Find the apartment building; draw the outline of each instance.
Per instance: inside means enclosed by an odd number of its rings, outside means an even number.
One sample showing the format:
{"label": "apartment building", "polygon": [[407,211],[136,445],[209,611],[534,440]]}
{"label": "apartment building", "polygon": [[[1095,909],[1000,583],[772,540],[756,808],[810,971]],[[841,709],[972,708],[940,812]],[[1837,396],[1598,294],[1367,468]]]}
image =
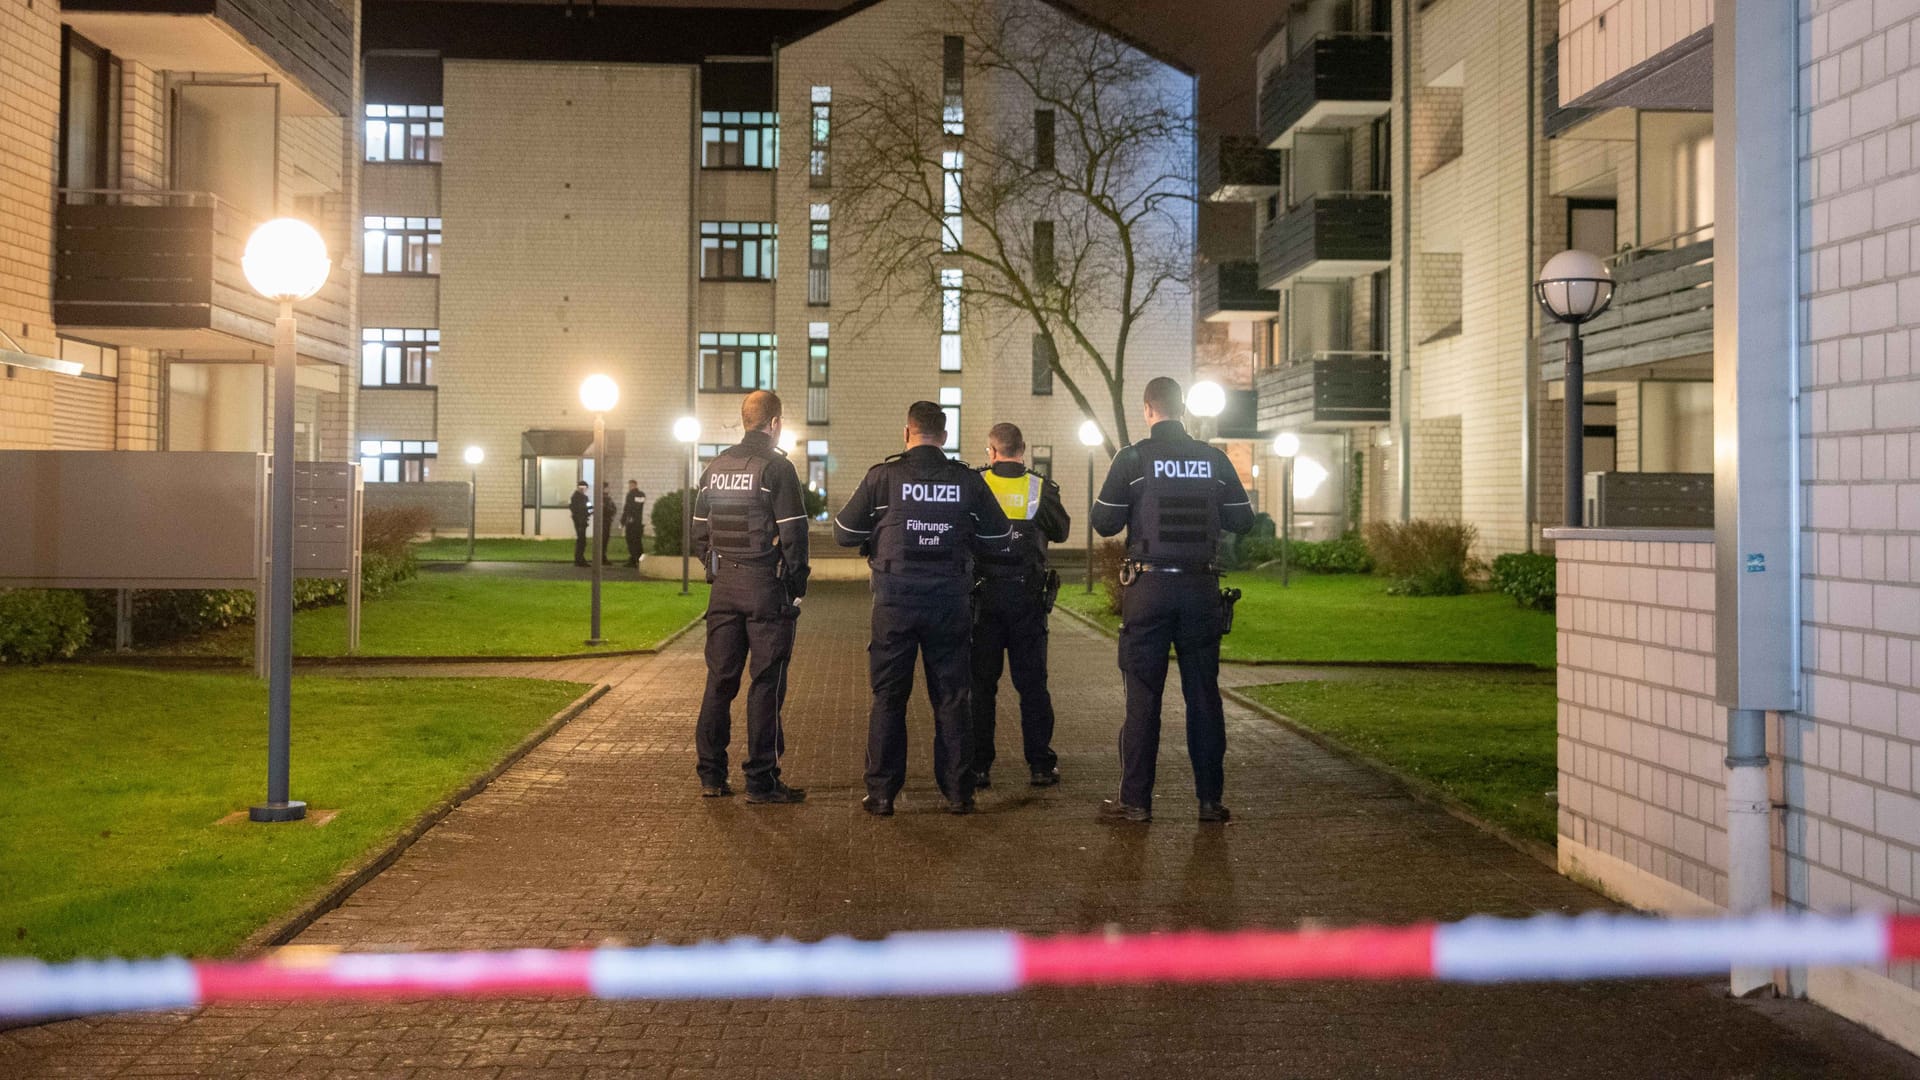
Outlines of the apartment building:
{"label": "apartment building", "polygon": [[0,36],[8,63],[7,105],[0,119],[0,446],[22,449],[263,450],[271,417],[268,381],[276,307],[252,293],[240,271],[239,254],[254,224],[282,214],[305,218],[325,235],[337,269],[325,290],[301,305],[296,427],[299,457],[342,459],[351,453],[358,231],[349,227],[356,215],[358,4],[348,0],[68,0],[64,3],[9,0],[0,6]]}
{"label": "apartment building", "polygon": [[[1019,319],[961,300],[968,280],[961,266],[942,267],[937,301],[925,304],[904,290],[883,319],[850,317],[890,306],[860,294],[861,256],[835,233],[834,112],[869,63],[921,64],[950,125],[1033,122],[1033,105],[1000,87],[970,85],[964,26],[948,0],[879,0],[826,16],[810,11],[376,2],[367,5],[359,451],[372,480],[465,479],[464,448],[479,446],[478,523],[483,533],[564,533],[565,503],[578,480],[592,480],[591,421],[576,397],[585,375],[602,371],[622,386],[622,402],[607,416],[609,480],[659,493],[681,485],[688,454],[670,435],[677,416],[701,420],[700,460],[739,438],[739,398],[754,389],[777,389],[786,403],[791,453],[806,483],[831,500],[844,497],[869,465],[898,450],[905,406],[922,397],[948,406],[952,452],[979,459],[989,425],[1007,419],[1025,428],[1035,467],[1059,473],[1070,503],[1085,498],[1076,429],[1085,416],[1054,383]],[[1189,375],[1192,363],[1190,298],[1169,294],[1133,348],[1129,393],[1157,374]],[[945,182],[959,198],[967,182],[957,160]],[[1166,76],[1191,90],[1191,76],[1167,65]],[[1168,241],[1191,250],[1191,230]]]}

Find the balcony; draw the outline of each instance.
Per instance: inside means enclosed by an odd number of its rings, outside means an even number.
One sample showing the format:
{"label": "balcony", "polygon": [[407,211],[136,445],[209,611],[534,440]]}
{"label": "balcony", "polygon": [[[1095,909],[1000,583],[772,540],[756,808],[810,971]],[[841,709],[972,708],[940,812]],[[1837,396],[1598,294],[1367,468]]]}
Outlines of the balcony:
{"label": "balcony", "polygon": [[1257,202],[1280,190],[1282,182],[1281,160],[1278,152],[1264,147],[1255,138],[1229,135],[1216,137],[1203,147],[1199,160],[1198,185],[1203,198],[1216,202]]}
{"label": "balcony", "polygon": [[1391,255],[1391,200],[1385,192],[1324,192],[1308,198],[1269,225],[1260,236],[1258,285],[1271,289],[1283,288],[1299,277],[1348,278],[1363,276],[1388,267]]}
{"label": "balcony", "polygon": [[227,75],[262,75],[282,85],[282,111],[292,115],[354,116],[355,7],[332,0],[65,0],[60,6],[60,20],[116,55],[162,71],[217,72]]}
{"label": "balcony", "polygon": [[[186,351],[201,359],[247,359],[272,349],[277,307],[254,292],[245,280],[239,260],[251,223],[225,204],[205,193],[101,191],[69,191],[57,212],[53,293],[55,322],[64,334],[114,346]],[[299,305],[298,349],[303,358],[354,366],[353,325],[347,305],[346,277],[336,265],[334,276],[318,296]]]}
{"label": "balcony", "polygon": [[1264,431],[1320,431],[1383,424],[1390,420],[1391,374],[1389,353],[1329,351],[1314,353],[1291,364],[1260,371],[1256,376],[1259,427]]}
{"label": "balcony", "polygon": [[1272,290],[1261,289],[1258,284],[1259,268],[1257,263],[1251,261],[1204,263],[1196,271],[1196,292],[1199,318],[1205,321],[1222,322],[1274,319],[1278,312],[1278,294]]}
{"label": "balcony", "polygon": [[[1711,377],[1713,341],[1713,243],[1711,227],[1617,255],[1611,262],[1616,285],[1612,305],[1606,313],[1582,327],[1585,372],[1588,378],[1608,372],[1620,381],[1660,376]],[[1547,320],[1540,335],[1544,378],[1550,381],[1563,379],[1568,327]]]}
{"label": "balcony", "polygon": [[1287,62],[1264,75],[1259,102],[1260,140],[1272,149],[1290,149],[1296,132],[1305,129],[1351,127],[1386,113],[1392,96],[1392,41],[1388,35],[1344,33],[1319,36],[1295,52]]}

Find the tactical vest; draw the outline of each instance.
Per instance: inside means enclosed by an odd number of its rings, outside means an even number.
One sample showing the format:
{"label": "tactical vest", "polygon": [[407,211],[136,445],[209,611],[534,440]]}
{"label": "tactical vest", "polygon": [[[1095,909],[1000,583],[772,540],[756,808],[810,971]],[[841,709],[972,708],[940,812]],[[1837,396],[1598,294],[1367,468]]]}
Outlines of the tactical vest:
{"label": "tactical vest", "polygon": [[1196,565],[1210,564],[1214,560],[1221,529],[1220,503],[1224,487],[1214,471],[1225,467],[1207,444],[1192,440],[1149,439],[1135,445],[1141,473],[1135,485],[1129,529],[1129,555],[1150,563]]}
{"label": "tactical vest", "polygon": [[964,482],[969,471],[966,466],[942,458],[924,467],[902,455],[884,464],[885,490],[879,494],[888,501],[874,528],[872,566],[881,573],[923,578],[956,578],[970,574],[970,544],[974,523],[967,508]]}
{"label": "tactical vest", "polygon": [[756,450],[736,445],[724,451],[710,463],[702,482],[706,499],[710,548],[724,557],[747,562],[763,562],[775,552],[778,534],[765,475],[778,453],[772,447]]}
{"label": "tactical vest", "polygon": [[991,578],[1022,578],[1032,569],[1045,561],[1044,539],[1035,524],[1041,508],[1045,481],[1041,475],[1029,471],[1014,477],[1000,476],[990,467],[982,471],[983,478],[1012,525],[1011,551],[1005,554],[980,554],[978,558],[984,576]]}

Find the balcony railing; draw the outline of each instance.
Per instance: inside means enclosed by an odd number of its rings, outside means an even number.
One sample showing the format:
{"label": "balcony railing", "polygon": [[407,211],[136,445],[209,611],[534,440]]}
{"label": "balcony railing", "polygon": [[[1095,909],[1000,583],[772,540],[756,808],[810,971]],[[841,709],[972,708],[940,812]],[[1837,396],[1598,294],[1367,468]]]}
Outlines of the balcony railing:
{"label": "balcony railing", "polygon": [[1259,106],[1260,138],[1265,145],[1277,149],[1289,149],[1296,131],[1309,128],[1348,126],[1385,113],[1392,96],[1392,43],[1390,35],[1371,33],[1344,33],[1319,36],[1303,46],[1284,64],[1267,73],[1262,83]]}
{"label": "balcony railing", "polygon": [[830,423],[828,386],[808,387],[807,394],[807,422],[811,425],[825,425]]}
{"label": "balcony railing", "polygon": [[[252,223],[233,208],[208,193],[75,189],[65,191],[56,216],[54,299],[55,324],[86,339],[122,346],[187,350],[203,356],[246,355],[272,347],[277,308],[248,286],[239,259]],[[352,333],[345,279],[337,257],[334,275],[320,294],[298,306],[301,355],[342,365],[353,365]]]}
{"label": "balcony railing", "polygon": [[1385,192],[1325,192],[1309,197],[1267,226],[1260,239],[1258,284],[1266,288],[1280,288],[1300,276],[1356,277],[1386,268],[1391,258],[1391,200]]}
{"label": "balcony railing", "polygon": [[1282,172],[1279,151],[1268,149],[1253,137],[1225,135],[1212,139],[1201,150],[1198,173],[1199,189],[1204,198],[1218,202],[1250,202],[1262,199],[1279,190],[1282,182]]}
{"label": "balcony railing", "polygon": [[1323,351],[1311,354],[1288,365],[1267,369],[1256,376],[1259,425],[1263,431],[1294,430],[1323,430],[1388,423],[1391,416],[1391,363],[1387,352]]}
{"label": "balcony railing", "polygon": [[1196,272],[1196,294],[1199,318],[1208,321],[1234,321],[1272,319],[1278,316],[1278,295],[1274,290],[1262,289],[1258,285],[1259,265],[1252,261],[1203,263]]}
{"label": "balcony railing", "polygon": [[826,267],[809,267],[807,273],[807,303],[811,306],[825,306],[830,304],[830,270]]}
{"label": "balcony railing", "polygon": [[[1642,374],[1654,374],[1650,366],[1666,364],[1671,374],[1674,362],[1700,357],[1690,368],[1711,369],[1706,359],[1713,350],[1713,243],[1711,225],[1614,256],[1610,261],[1616,286],[1610,310],[1581,328],[1586,375],[1635,368]],[[1545,378],[1553,381],[1563,377],[1568,328],[1548,320],[1540,335]]]}

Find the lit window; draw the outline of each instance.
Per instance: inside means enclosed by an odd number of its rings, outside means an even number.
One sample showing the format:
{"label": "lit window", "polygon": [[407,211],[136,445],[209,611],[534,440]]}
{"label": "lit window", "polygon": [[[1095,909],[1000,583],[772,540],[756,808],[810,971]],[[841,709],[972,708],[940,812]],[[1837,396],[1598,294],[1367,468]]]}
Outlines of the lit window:
{"label": "lit window", "polygon": [[368,274],[413,274],[436,275],[440,272],[441,218],[370,216],[364,217],[364,272]]}
{"label": "lit window", "polygon": [[959,151],[945,151],[942,156],[943,210],[941,245],[943,251],[957,250],[960,246],[963,234],[962,207],[962,174],[965,156]]}
{"label": "lit window", "polygon": [[757,222],[709,222],[701,222],[701,277],[712,280],[772,280],[776,275],[777,251],[777,224]]}
{"label": "lit window", "polygon": [[939,271],[941,328],[939,370],[952,373],[961,370],[962,358],[960,337],[963,283],[963,272],[958,269],[943,269]]}
{"label": "lit window", "polygon": [[811,93],[811,116],[809,156],[809,185],[815,187],[827,187],[830,182],[831,86],[813,86]]}
{"label": "lit window", "polygon": [[442,146],[444,131],[444,107],[439,105],[396,105],[370,104],[365,107],[366,144],[365,160],[369,162],[400,162],[439,163],[442,159]]}
{"label": "lit window", "polygon": [[809,348],[808,388],[822,388],[829,385],[829,324],[822,322],[810,322],[808,332]]}
{"label": "lit window", "polygon": [[58,341],[58,359],[81,364],[84,375],[106,378],[117,378],[119,356],[118,347],[107,346],[61,337]]}
{"label": "lit window", "polygon": [[776,387],[777,337],[770,333],[701,333],[699,337],[701,381],[700,390],[708,392],[742,392],[760,389],[771,390]]}
{"label": "lit window", "polygon": [[772,112],[706,111],[702,113],[702,167],[710,169],[772,169],[778,166],[778,115]]}
{"label": "lit window", "polygon": [[939,403],[946,418],[946,440],[943,448],[950,456],[957,454],[961,445],[960,431],[962,391],[957,387],[942,387],[939,392]]}
{"label": "lit window", "polygon": [[440,346],[440,331],[436,329],[366,328],[362,330],[362,387],[430,387],[436,384],[435,372]]}
{"label": "lit window", "polygon": [[368,482],[421,482],[431,480],[438,449],[437,441],[389,440],[362,440],[359,445],[364,479]]}
{"label": "lit window", "polygon": [[830,304],[830,207],[826,204],[812,204],[810,208],[810,227],[808,259],[807,303],[811,306],[824,306]]}

